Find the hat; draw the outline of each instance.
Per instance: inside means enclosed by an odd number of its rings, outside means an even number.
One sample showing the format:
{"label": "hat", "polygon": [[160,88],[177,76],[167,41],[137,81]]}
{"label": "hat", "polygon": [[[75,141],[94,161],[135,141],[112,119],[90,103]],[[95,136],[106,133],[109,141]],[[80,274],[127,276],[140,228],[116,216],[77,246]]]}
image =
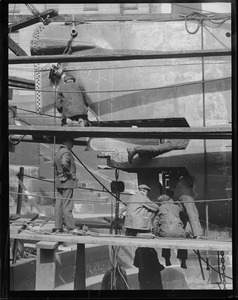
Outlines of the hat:
{"label": "hat", "polygon": [[158,198],[158,201],[162,202],[167,201],[171,198],[167,195],[164,194],[162,195]]}
{"label": "hat", "polygon": [[151,190],[147,185],[143,184],[139,185],[138,188],[139,190],[144,189],[150,191]]}
{"label": "hat", "polygon": [[72,137],[68,136],[62,136],[60,139],[62,143],[67,142],[67,141],[73,143],[74,145],[74,139]]}
{"label": "hat", "polygon": [[66,75],[62,77],[64,82],[66,83],[69,79],[70,80],[75,81],[75,78],[71,75]]}

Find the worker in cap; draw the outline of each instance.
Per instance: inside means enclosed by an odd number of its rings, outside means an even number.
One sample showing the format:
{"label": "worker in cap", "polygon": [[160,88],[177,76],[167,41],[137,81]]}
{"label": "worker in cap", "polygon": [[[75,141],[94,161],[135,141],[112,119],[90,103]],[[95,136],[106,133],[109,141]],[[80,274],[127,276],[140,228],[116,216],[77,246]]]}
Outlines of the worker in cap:
{"label": "worker in cap", "polygon": [[150,191],[151,190],[147,185],[143,184],[142,184],[138,186],[138,189],[141,190],[146,190]]}
{"label": "worker in cap", "polygon": [[56,106],[57,110],[61,113],[61,126],[67,126],[67,118],[73,121],[77,121],[80,127],[84,127],[90,125],[88,118],[88,107],[91,102],[90,98],[89,98],[84,89],[83,85],[76,81],[74,77],[70,74],[63,73],[60,81],[58,85],[57,97],[56,102]]}
{"label": "worker in cap", "polygon": [[131,196],[127,204],[125,219],[124,226],[126,230],[126,235],[131,236],[135,236],[139,233],[150,233],[152,230],[152,219],[159,208],[157,204],[150,200],[147,195],[150,189],[146,184],[142,184],[138,186],[138,190],[136,194]]}
{"label": "worker in cap", "polygon": [[[73,208],[73,201],[72,201],[74,189],[78,188],[77,187],[76,172],[76,166],[74,158],[71,150],[73,146],[73,139],[69,136],[64,136],[60,139],[63,141],[55,155],[54,159],[55,177],[56,175],[55,182],[57,190],[57,196],[55,204],[55,225],[54,232],[59,233],[66,231],[73,234],[77,234],[80,232],[76,227],[72,212]],[[63,223],[65,226],[64,228]]]}

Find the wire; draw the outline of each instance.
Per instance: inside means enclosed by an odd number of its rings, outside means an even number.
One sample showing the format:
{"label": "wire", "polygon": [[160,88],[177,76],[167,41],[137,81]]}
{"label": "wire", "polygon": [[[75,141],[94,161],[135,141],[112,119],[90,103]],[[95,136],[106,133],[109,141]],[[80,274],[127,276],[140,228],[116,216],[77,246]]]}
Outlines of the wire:
{"label": "wire", "polygon": [[[202,200],[186,201],[173,201],[173,203],[189,203],[206,202],[213,202],[226,201],[230,201],[233,199],[214,199],[212,200]],[[80,199],[72,198],[69,200],[74,201],[89,203],[91,202],[94,203],[94,202],[97,203],[99,202],[104,203],[109,203],[109,201],[94,200],[90,200],[88,199],[84,201]],[[38,195],[34,194],[28,194],[27,196],[37,197],[49,199],[54,199],[54,197]],[[9,193],[13,194],[17,194],[26,196],[26,194],[12,191],[9,191]],[[129,203],[140,203],[140,204],[145,203],[149,203],[147,202],[140,202],[134,201]],[[117,197],[114,195],[109,191],[112,196],[114,196],[115,199]],[[127,205],[128,203],[124,203],[124,202],[120,200],[124,205]],[[158,202],[152,200],[154,204],[155,203],[161,203],[157,201]],[[108,194],[108,191],[99,191],[102,192],[107,192]],[[51,183],[53,183],[52,181]],[[131,195],[130,193],[129,195]],[[215,224],[214,226],[216,226]]]}
{"label": "wire", "polygon": [[128,289],[129,289],[129,286],[126,280],[121,272],[120,267],[121,266],[117,265],[118,271],[123,279]]}
{"label": "wire", "polygon": [[[214,270],[216,272],[220,274],[219,271],[218,271],[213,267],[209,264],[208,264],[210,268]],[[205,259],[203,259],[203,258],[200,254],[200,258],[206,263],[207,263]],[[226,278],[231,279],[232,279],[232,278],[226,275],[225,276]],[[198,255],[197,251],[196,250],[192,250],[197,254]]]}
{"label": "wire", "polygon": [[[53,180],[49,180],[43,179],[39,177],[31,176],[23,173],[22,175],[26,177],[36,179],[42,181],[44,181],[52,183],[54,182]],[[95,191],[107,193],[107,191],[97,189],[91,188],[82,187],[78,187],[79,189],[83,189],[93,191]],[[127,193],[123,192],[120,194],[127,195],[132,195],[132,193]]]}
{"label": "wire", "polygon": [[[43,115],[51,117],[54,117],[54,115],[44,114],[46,113],[40,113],[30,110],[19,108],[16,109],[19,110],[20,110],[32,113],[42,116]],[[56,118],[62,118],[60,116],[56,116]],[[30,125],[33,125],[31,124],[27,123]]]}
{"label": "wire", "polygon": [[[190,9],[194,11],[197,10],[195,11],[204,12],[215,14],[217,13],[210,11],[196,8],[183,5],[175,3],[173,3],[173,5],[186,8]],[[226,14],[225,16],[227,16]]]}
{"label": "wire", "polygon": [[89,172],[92,177],[93,175],[93,177],[107,192],[117,200],[121,201],[124,205],[126,203],[124,203],[119,199],[110,191],[106,188],[104,184],[92,173],[87,167],[72,150],[70,150],[72,153],[76,158],[88,172],[88,174]]}
{"label": "wire", "polygon": [[[134,92],[147,91],[163,89],[167,88],[180,87],[191,85],[195,84],[208,83],[216,81],[220,81],[224,80],[231,79],[231,77],[222,77],[224,78],[219,78],[207,80],[191,81],[192,82],[181,83],[159,87],[145,88],[132,89],[116,90],[108,90],[94,91],[90,91],[88,90],[84,92],[80,91],[76,92],[73,93],[95,93],[99,94],[104,93],[115,93],[130,92]],[[52,90],[48,90],[36,89],[37,92],[48,92],[53,93],[53,91]],[[64,91],[65,94],[70,93],[71,93],[70,91],[68,92]],[[17,90],[18,90],[18,88],[14,88]]]}
{"label": "wire", "polygon": [[205,25],[204,27],[207,31],[209,33],[221,44],[227,49],[229,49],[229,47],[228,47],[223,43],[221,43],[223,42],[219,39],[211,32],[209,30]]}
{"label": "wire", "polygon": [[[190,66],[199,65],[202,63],[194,63],[196,62],[190,63],[192,62],[186,63],[179,63],[176,62],[171,64],[166,64],[140,65],[123,66],[121,67],[117,66],[109,67],[93,67],[95,68],[89,67],[72,67],[64,68],[64,71],[68,72],[69,71],[81,71],[100,70],[111,70],[125,69],[140,68],[163,67],[168,66],[166,67],[183,66]],[[9,70],[23,71],[32,72],[41,72],[50,71],[50,68],[48,67],[43,68],[43,67],[36,70],[28,68],[16,67],[12,67],[12,65],[10,65]],[[231,62],[224,61],[220,61],[216,63],[218,64],[224,64],[229,63]],[[208,62],[204,63],[207,65],[211,64],[214,65],[215,63],[213,62]]]}

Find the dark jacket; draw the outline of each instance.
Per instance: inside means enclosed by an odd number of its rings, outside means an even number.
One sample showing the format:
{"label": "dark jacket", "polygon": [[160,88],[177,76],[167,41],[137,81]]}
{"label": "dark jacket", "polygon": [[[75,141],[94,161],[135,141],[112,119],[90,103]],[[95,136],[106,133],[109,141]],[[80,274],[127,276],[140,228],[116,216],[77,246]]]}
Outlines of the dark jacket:
{"label": "dark jacket", "polygon": [[90,101],[85,91],[84,87],[80,84],[76,82],[66,82],[68,83],[61,82],[58,91],[58,95],[56,101],[56,107],[62,114],[62,118],[69,118],[78,115],[87,115],[88,111],[88,107],[90,103]]}
{"label": "dark jacket", "polygon": [[162,201],[157,214],[154,220],[154,233],[159,236],[168,237],[186,237],[186,233],[184,228],[183,223],[180,218],[180,213],[182,210],[179,206],[169,200],[165,200],[167,201]]}
{"label": "dark jacket", "polygon": [[54,158],[54,164],[56,176],[56,181],[55,181],[57,189],[58,188],[68,188],[72,189],[77,188],[76,173],[76,166],[74,158],[70,150],[65,145],[61,145]]}
{"label": "dark jacket", "polygon": [[[131,197],[127,204],[126,214],[125,219],[124,226],[125,228],[143,230],[147,231],[152,229],[152,219],[155,213],[156,212],[157,212],[159,208],[157,204],[153,203],[148,197],[143,195],[139,190],[135,195],[131,196]],[[135,202],[137,203],[132,203]]]}
{"label": "dark jacket", "polygon": [[135,254],[134,263],[133,263],[138,269],[139,267],[138,280],[139,278],[140,289],[145,290],[158,289],[162,290],[163,289],[162,284],[161,273],[160,273],[164,268],[165,267],[159,263],[157,251],[152,248],[140,247],[136,249]]}

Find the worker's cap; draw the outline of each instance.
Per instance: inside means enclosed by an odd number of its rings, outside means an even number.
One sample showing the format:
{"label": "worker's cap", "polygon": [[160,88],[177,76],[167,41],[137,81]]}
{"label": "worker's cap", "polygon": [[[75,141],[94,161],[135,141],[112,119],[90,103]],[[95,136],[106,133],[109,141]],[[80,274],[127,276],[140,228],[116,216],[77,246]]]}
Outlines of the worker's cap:
{"label": "worker's cap", "polygon": [[75,78],[71,75],[64,75],[63,73],[62,78],[65,83],[70,80],[75,81]]}
{"label": "worker's cap", "polygon": [[167,195],[161,195],[158,199],[158,201],[162,202],[167,201],[171,198]]}
{"label": "worker's cap", "polygon": [[151,190],[147,185],[143,184],[142,184],[138,186],[139,191],[140,190],[144,189],[142,190],[146,190],[150,191]]}
{"label": "worker's cap", "polygon": [[72,142],[70,143],[74,144],[74,139],[72,137],[68,136],[63,136],[60,138],[62,143],[65,142]]}

